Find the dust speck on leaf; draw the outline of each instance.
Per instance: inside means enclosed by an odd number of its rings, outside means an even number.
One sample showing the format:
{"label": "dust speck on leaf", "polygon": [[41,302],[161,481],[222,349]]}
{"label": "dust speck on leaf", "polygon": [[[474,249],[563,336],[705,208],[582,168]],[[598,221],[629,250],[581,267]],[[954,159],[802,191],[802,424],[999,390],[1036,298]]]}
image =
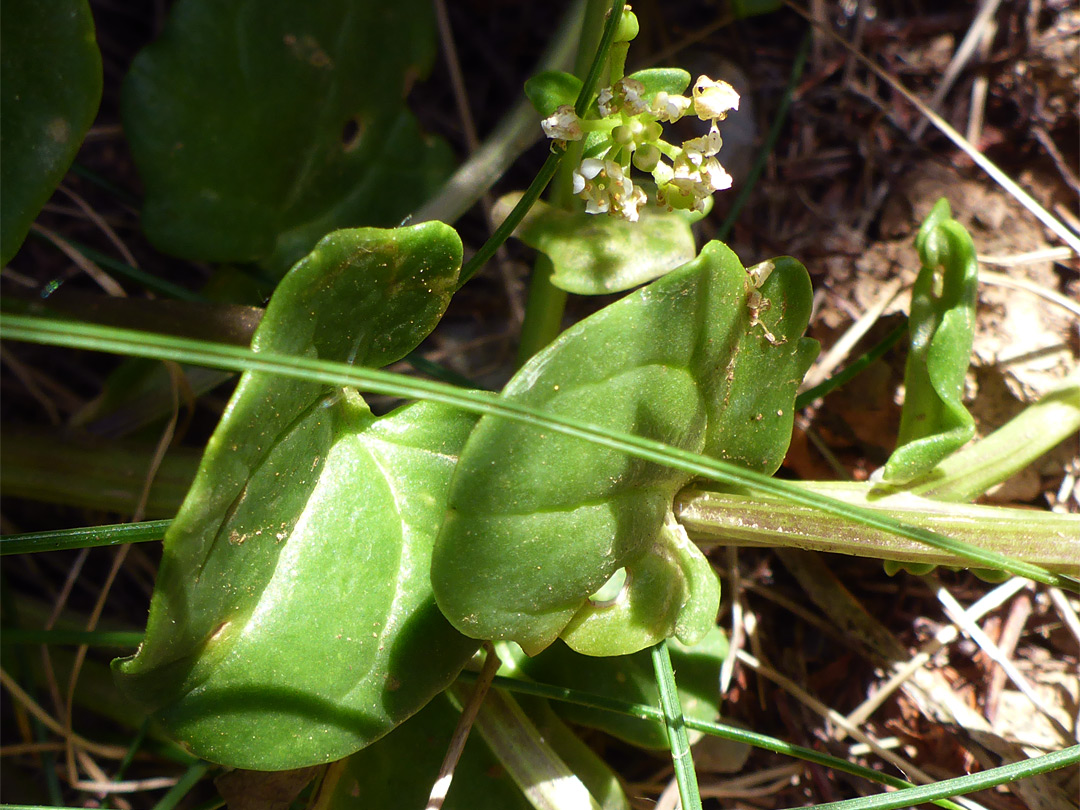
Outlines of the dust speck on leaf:
{"label": "dust speck on leaf", "polygon": [[48,138],[55,143],[60,144],[65,144],[71,139],[71,127],[70,122],[63,118],[58,117],[51,120],[46,126],[46,133]]}

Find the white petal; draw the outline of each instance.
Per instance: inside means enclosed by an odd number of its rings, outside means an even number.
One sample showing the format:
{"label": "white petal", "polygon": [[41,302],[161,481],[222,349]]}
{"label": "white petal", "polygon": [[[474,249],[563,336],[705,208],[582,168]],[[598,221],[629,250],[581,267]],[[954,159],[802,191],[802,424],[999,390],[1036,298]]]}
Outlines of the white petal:
{"label": "white petal", "polygon": [[613,104],[614,94],[611,87],[607,87],[600,90],[597,101],[599,111],[602,117],[607,117],[613,114],[615,111]]}
{"label": "white petal", "polygon": [[562,105],[550,116],[541,122],[542,127],[547,137],[560,140],[581,140],[583,136],[580,120],[572,106],[568,105]]}
{"label": "white petal", "polygon": [[587,179],[593,179],[604,169],[604,161],[592,157],[582,160],[579,172]]}
{"label": "white petal", "polygon": [[703,120],[714,120],[723,118],[731,110],[737,110],[739,105],[740,97],[733,87],[729,83],[722,81],[714,81],[703,75],[698,78],[693,91],[693,101],[695,114]]}

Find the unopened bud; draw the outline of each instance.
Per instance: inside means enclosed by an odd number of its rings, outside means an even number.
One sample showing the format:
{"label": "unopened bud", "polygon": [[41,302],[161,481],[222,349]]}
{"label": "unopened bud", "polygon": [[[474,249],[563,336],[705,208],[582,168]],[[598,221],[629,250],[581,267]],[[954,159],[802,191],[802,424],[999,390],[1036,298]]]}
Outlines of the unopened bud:
{"label": "unopened bud", "polygon": [[636,16],[627,4],[623,9],[620,21],[616,30],[613,42],[628,42],[634,39],[639,33],[639,24]]}

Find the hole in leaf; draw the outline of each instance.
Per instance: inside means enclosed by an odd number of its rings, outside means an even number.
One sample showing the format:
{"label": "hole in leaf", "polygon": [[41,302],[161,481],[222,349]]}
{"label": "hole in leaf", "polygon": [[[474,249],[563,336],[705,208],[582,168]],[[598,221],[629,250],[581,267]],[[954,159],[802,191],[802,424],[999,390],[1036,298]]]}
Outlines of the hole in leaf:
{"label": "hole in leaf", "polygon": [[343,149],[346,153],[354,151],[359,145],[363,135],[363,125],[358,115],[345,121],[342,128],[341,138]]}
{"label": "hole in leaf", "polygon": [[619,569],[593,594],[589,598],[591,605],[600,608],[613,606],[623,599],[624,595],[628,589],[632,578],[630,573],[625,567]]}

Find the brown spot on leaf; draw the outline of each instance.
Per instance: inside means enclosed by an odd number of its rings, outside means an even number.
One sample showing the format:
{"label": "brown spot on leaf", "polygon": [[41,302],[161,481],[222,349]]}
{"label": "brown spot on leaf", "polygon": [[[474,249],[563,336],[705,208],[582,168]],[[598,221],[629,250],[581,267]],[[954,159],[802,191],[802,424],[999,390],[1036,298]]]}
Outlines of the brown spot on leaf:
{"label": "brown spot on leaf", "polygon": [[299,37],[292,34],[286,34],[283,38],[284,43],[294,57],[303,61],[316,68],[333,69],[333,61],[327,52],[321,47],[316,39],[311,34],[305,34]]}

